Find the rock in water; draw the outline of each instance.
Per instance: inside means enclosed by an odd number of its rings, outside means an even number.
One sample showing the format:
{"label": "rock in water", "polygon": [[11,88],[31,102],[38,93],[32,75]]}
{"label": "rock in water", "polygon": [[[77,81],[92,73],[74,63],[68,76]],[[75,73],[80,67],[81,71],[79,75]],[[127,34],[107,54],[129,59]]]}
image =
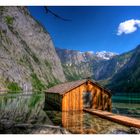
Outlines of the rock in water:
{"label": "rock in water", "polygon": [[11,126],[7,128],[8,127],[3,127],[2,131],[0,128],[0,133],[3,134],[70,134],[70,132],[69,132],[65,129],[58,126],[48,125],[41,125],[37,124],[39,125],[25,124],[15,124],[11,125]]}
{"label": "rock in water", "polygon": [[130,133],[133,134],[140,134],[140,129],[133,127],[130,128]]}

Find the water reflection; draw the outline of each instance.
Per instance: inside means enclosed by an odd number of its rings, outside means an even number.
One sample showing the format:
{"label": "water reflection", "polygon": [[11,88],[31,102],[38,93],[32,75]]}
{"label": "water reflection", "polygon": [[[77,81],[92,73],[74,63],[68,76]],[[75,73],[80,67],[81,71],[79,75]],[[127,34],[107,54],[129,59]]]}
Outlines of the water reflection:
{"label": "water reflection", "polygon": [[112,112],[116,114],[119,114],[127,116],[132,117],[139,119],[140,119],[140,104],[136,104],[132,103],[134,104],[128,103],[120,103],[116,102],[118,103],[113,103],[112,106]]}
{"label": "water reflection", "polygon": [[72,112],[65,112],[51,111],[47,111],[48,116],[49,116],[55,125],[59,125],[62,126],[72,133],[75,134],[101,134],[112,133],[114,131],[119,130],[124,131],[128,131],[128,127],[112,122],[91,114],[80,111],[79,113],[78,111]]}
{"label": "water reflection", "polygon": [[130,117],[134,117],[138,119],[140,119],[140,93],[114,93],[116,94],[112,96],[112,100],[113,104],[112,103],[113,110],[112,108],[113,113],[115,113],[125,115]]}
{"label": "water reflection", "polygon": [[1,94],[0,97],[0,119],[3,120],[10,120],[18,122],[26,122],[29,117],[30,116],[34,113],[35,115],[40,111],[43,109],[44,105],[44,94],[35,94],[31,92],[32,93],[26,94],[8,94]]}
{"label": "water reflection", "polygon": [[[52,111],[46,111],[46,112],[55,125],[59,125],[65,128],[71,132],[71,133],[78,134],[102,134],[111,133],[118,130],[121,131],[128,131],[129,128],[125,126],[106,120],[94,115],[88,114],[90,113],[80,112],[64,112],[56,111],[50,110]],[[27,120],[31,120],[32,118],[36,118],[36,117],[39,113],[39,111],[43,109],[44,103],[45,101],[44,94],[36,94],[30,93],[32,94],[25,94],[27,95],[21,94],[12,94],[0,95],[0,119],[7,119],[7,120],[11,119],[16,121],[17,122],[27,122]],[[140,104],[124,103],[114,103],[113,101],[113,110],[117,111],[115,113],[125,114],[136,116],[140,118]]]}
{"label": "water reflection", "polygon": [[134,104],[132,103],[136,104],[140,104],[140,93],[116,93],[116,94],[112,96],[112,101],[115,102],[121,103],[125,103]]}
{"label": "water reflection", "polygon": [[83,122],[84,118],[83,117],[83,113],[81,112],[62,112],[62,126],[73,133],[84,133],[83,130],[84,129],[88,131],[86,127],[85,129],[83,126]]}

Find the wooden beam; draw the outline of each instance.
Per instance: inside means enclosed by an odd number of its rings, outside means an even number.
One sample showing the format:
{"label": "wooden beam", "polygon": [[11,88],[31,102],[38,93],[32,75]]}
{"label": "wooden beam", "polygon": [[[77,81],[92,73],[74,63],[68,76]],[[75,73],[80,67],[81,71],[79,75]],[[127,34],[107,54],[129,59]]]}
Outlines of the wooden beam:
{"label": "wooden beam", "polygon": [[133,118],[125,116],[119,115],[105,111],[98,110],[92,109],[82,109],[87,112],[101,117],[115,122],[122,124],[127,126],[140,128],[140,120]]}

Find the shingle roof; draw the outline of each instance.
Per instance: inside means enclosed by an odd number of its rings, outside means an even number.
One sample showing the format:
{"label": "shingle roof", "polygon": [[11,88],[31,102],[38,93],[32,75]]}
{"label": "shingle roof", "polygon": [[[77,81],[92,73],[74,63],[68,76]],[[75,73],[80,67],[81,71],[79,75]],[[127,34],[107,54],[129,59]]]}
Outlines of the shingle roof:
{"label": "shingle roof", "polygon": [[[77,87],[78,86],[82,85],[83,84],[89,80],[85,79],[83,80],[81,80],[69,82],[60,84],[50,88],[45,92],[48,93],[60,93],[58,94],[62,95],[71,90]],[[97,86],[105,90],[109,93],[110,93],[110,91],[106,89],[105,89],[101,86],[95,82],[94,82],[90,80],[88,81],[90,81],[96,85]]]}
{"label": "shingle roof", "polygon": [[84,79],[86,80],[81,80],[70,82],[65,83],[57,85],[48,89],[46,92],[52,93],[56,93],[63,94],[66,92],[67,92],[76,87],[86,82],[88,80]]}

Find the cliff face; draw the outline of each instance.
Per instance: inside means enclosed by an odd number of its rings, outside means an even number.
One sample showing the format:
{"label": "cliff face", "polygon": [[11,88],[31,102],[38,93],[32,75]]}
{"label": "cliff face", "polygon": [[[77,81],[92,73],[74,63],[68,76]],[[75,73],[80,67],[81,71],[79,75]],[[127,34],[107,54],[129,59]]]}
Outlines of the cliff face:
{"label": "cliff face", "polygon": [[[94,53],[92,52],[81,52],[74,50],[70,50],[66,49],[56,48],[56,51],[61,60],[65,75],[66,75],[67,80],[75,80],[84,78],[88,77],[92,77],[97,80],[101,77],[99,76],[102,75],[102,70],[104,70],[104,63],[107,62],[112,59],[116,56],[116,54],[109,52],[104,52],[106,51]],[[109,71],[107,70],[106,70],[105,74]]]}
{"label": "cliff face", "polygon": [[0,24],[0,88],[3,89],[7,88],[11,89],[14,87],[16,88],[14,89],[21,88],[24,90],[37,89],[41,90],[42,88],[51,86],[57,83],[65,81],[65,77],[63,71],[60,60],[56,53],[52,40],[50,36],[40,24],[31,17],[26,7],[0,7],[0,17],[1,15]]}
{"label": "cliff face", "polygon": [[134,49],[131,57],[127,63],[119,70],[117,74],[114,75],[110,81],[110,82],[107,86],[114,91],[120,92],[124,91],[122,92],[140,92],[140,45],[135,49]]}
{"label": "cliff face", "polygon": [[113,84],[116,79],[115,75],[117,74],[117,77],[121,77],[118,75],[123,75],[123,69],[137,60],[130,60],[133,54],[138,51],[133,50],[127,53],[119,55],[109,52],[104,52],[106,51],[96,53],[88,52],[81,52],[73,50],[62,49],[58,48],[55,49],[52,40],[50,36],[44,28],[36,21],[32,18],[26,7],[0,7],[0,90],[8,89],[11,90],[29,90],[33,89],[40,90],[44,89],[64,81],[67,79],[69,81],[85,78],[89,76],[96,80],[106,80],[110,79]]}
{"label": "cliff face", "polygon": [[133,53],[133,51],[132,51],[119,55],[115,56],[112,58],[108,60],[103,60],[96,63],[95,64],[93,70],[94,74],[94,78],[97,80],[102,80],[106,79],[110,78],[109,79],[117,73],[118,73],[118,72],[130,59]]}
{"label": "cliff face", "polygon": [[88,52],[83,52],[83,53],[78,51],[72,50],[62,49],[60,48],[56,48],[56,51],[61,61],[65,75],[67,80],[70,81],[76,80],[84,78],[91,76],[92,76],[92,62],[95,58],[96,60],[96,55],[95,57],[92,53]]}

